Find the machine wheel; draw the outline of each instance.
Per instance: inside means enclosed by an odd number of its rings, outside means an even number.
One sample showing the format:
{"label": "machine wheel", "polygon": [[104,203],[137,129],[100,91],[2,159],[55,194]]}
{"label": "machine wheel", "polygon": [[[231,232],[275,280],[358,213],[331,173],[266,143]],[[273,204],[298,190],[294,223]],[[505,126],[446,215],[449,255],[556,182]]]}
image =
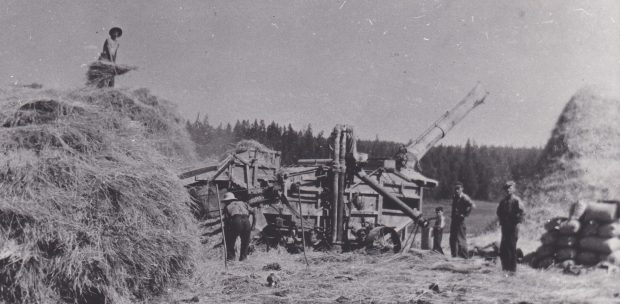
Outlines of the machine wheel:
{"label": "machine wheel", "polygon": [[371,229],[366,238],[365,244],[367,252],[378,252],[382,253],[386,252],[391,251],[395,253],[399,252],[401,248],[401,243],[399,234],[393,229],[388,227],[382,226]]}

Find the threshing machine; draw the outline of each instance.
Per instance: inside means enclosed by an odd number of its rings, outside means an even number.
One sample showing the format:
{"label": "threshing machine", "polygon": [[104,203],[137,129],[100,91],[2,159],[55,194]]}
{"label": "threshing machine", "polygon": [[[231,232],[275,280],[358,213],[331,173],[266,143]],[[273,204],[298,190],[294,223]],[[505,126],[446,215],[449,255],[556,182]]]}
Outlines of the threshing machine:
{"label": "threshing machine", "polygon": [[179,175],[189,189],[191,194],[207,213],[217,217],[218,207],[215,188],[235,192],[237,197],[247,201],[257,210],[256,227],[261,231],[262,238],[269,246],[277,244],[294,244],[303,237],[316,248],[334,248],[353,249],[361,247],[374,250],[398,250],[410,246],[417,227],[426,227],[427,221],[422,214],[423,194],[425,189],[436,187],[438,182],[424,176],[415,169],[417,163],[428,150],[440,140],[473,109],[484,101],[488,94],[478,84],[464,99],[438,119],[418,138],[402,148],[399,160],[385,160],[379,164],[368,161],[368,154],[357,152],[357,141],[353,127],[345,125],[336,125],[330,137],[331,157],[327,159],[300,159],[294,166],[284,167],[280,165],[280,152],[258,148],[248,148],[229,153],[222,161],[185,172]]}

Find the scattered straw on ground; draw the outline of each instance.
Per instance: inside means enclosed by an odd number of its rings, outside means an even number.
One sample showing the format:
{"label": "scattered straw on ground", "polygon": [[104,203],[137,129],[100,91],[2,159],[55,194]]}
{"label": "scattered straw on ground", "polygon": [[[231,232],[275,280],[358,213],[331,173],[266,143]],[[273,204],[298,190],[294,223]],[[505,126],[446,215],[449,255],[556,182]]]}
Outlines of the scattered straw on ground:
{"label": "scattered straw on ground", "polygon": [[[310,266],[307,270],[302,254],[292,255],[282,252],[258,252],[250,256],[247,261],[230,263],[227,272],[220,258],[222,254],[216,254],[202,262],[195,279],[155,301],[155,303],[183,303],[191,300],[197,303],[454,303],[458,302],[477,303],[581,303],[605,303],[618,299],[615,295],[620,289],[617,285],[618,274],[609,274],[602,270],[595,270],[578,277],[562,274],[560,270],[538,271],[525,266],[519,266],[519,272],[514,276],[506,276],[498,264],[479,259],[465,260],[448,258],[428,251],[417,250],[401,256],[390,254],[372,256],[359,253],[308,252]],[[276,288],[267,287],[267,277],[274,272],[282,279]],[[281,271],[263,270],[264,266],[275,262],[281,266]],[[438,292],[428,288],[434,283],[438,285]]]}

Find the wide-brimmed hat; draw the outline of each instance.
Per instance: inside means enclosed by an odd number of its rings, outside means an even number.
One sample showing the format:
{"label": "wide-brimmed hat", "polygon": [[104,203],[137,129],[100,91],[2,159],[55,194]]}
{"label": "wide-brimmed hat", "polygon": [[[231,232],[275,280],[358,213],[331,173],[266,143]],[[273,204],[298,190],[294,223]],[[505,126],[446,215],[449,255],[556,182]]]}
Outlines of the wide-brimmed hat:
{"label": "wide-brimmed hat", "polygon": [[233,193],[229,192],[228,192],[226,193],[225,193],[223,198],[220,200],[223,202],[235,200],[237,199]]}
{"label": "wide-brimmed hat", "polygon": [[111,36],[113,32],[118,32],[118,36],[117,37],[123,36],[122,35],[122,29],[118,27],[114,27],[109,30],[109,35]]}
{"label": "wide-brimmed hat", "polygon": [[516,184],[514,181],[508,181],[504,184],[503,188],[506,189],[508,189],[517,185]]}

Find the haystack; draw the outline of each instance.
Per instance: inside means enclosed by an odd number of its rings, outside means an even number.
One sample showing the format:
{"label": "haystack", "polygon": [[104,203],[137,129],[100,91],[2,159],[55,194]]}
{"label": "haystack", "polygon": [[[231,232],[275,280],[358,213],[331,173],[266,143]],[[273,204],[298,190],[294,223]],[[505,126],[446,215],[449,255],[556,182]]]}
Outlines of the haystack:
{"label": "haystack", "polygon": [[537,203],[560,203],[568,206],[580,199],[612,199],[620,197],[620,96],[614,95],[603,89],[594,87],[586,87],[577,92],[566,105],[544,150],[540,162],[541,171],[532,193],[544,194],[536,198],[543,200]]}
{"label": "haystack", "polygon": [[150,94],[145,89],[130,91],[85,89],[67,92],[13,89],[0,90],[0,215],[0,302],[15,303],[125,303],[155,295],[189,272],[193,266],[197,229],[188,204],[190,198],[173,170],[184,163],[194,161],[194,148],[171,104]]}

